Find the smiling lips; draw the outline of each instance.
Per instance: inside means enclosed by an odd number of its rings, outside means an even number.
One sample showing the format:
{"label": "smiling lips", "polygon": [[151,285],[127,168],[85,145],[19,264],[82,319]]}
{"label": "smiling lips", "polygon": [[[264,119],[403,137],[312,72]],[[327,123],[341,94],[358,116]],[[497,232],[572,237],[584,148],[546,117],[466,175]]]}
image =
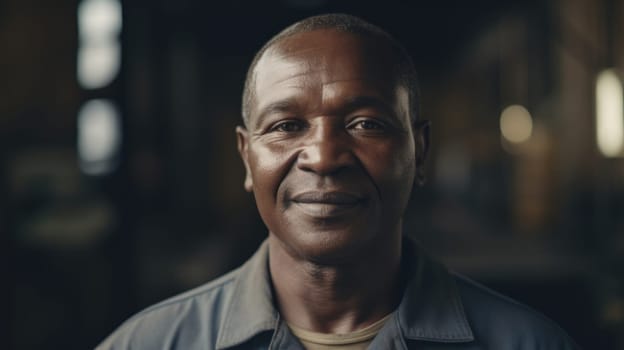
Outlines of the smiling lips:
{"label": "smiling lips", "polygon": [[313,217],[324,218],[330,218],[342,215],[351,210],[356,208],[365,201],[363,198],[359,196],[350,193],[334,191],[330,192],[320,191],[309,191],[293,196],[291,199],[295,206],[300,209],[306,214]]}

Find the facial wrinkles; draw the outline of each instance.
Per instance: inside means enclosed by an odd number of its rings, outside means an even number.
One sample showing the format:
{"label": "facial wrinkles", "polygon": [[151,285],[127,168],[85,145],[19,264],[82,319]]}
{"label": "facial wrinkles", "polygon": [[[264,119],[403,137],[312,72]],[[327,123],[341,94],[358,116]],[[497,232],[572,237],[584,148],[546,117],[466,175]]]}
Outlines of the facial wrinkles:
{"label": "facial wrinkles", "polygon": [[[314,32],[309,34],[298,34],[290,40],[278,43],[264,54],[256,66],[251,96],[247,151],[248,172],[261,216],[271,233],[290,255],[324,263],[340,261],[345,256],[358,256],[357,249],[374,249],[387,240],[389,235],[400,231],[400,217],[404,212],[414,172],[414,147],[404,90],[397,87],[387,61],[388,57],[376,44],[348,34]],[[298,199],[306,192],[334,191],[353,194],[361,198],[360,204],[347,208],[329,205],[306,204]],[[327,157],[330,162],[348,160],[344,163],[328,163],[314,169],[311,164],[299,163],[301,153],[307,149],[310,157]],[[395,121],[393,127],[385,128],[384,122],[388,117]],[[380,122],[381,128],[359,121]],[[336,166],[342,170],[335,172],[327,171]],[[347,155],[352,158],[338,158]],[[325,215],[333,211],[337,214]]]}
{"label": "facial wrinkles", "polygon": [[[256,71],[266,70],[265,77],[273,77],[273,83],[280,83],[279,75],[286,79],[294,78],[300,75],[316,75],[315,73],[320,73],[327,72],[328,74],[317,75],[317,78],[321,78],[320,82],[327,82],[352,79],[344,76],[344,73],[350,74],[352,72],[356,71],[360,74],[365,71],[369,71],[373,72],[378,69],[362,69],[361,62],[353,61],[351,57],[345,58],[345,51],[351,54],[358,53],[363,57],[367,54],[359,41],[352,40],[351,36],[348,40],[341,41],[341,49],[337,50],[333,47],[328,50],[327,43],[323,42],[318,43],[306,41],[304,46],[298,45],[294,45],[287,39],[280,43],[266,52],[261,60],[263,64],[263,69],[256,69]],[[285,65],[290,65],[292,69],[299,72],[293,72],[286,68]]]}
{"label": "facial wrinkles", "polygon": [[[305,33],[299,35],[306,36],[305,40],[296,41],[285,39],[266,51],[256,67],[256,77],[255,81],[256,97],[261,96],[257,92],[262,91],[263,101],[257,100],[257,111],[262,111],[268,101],[274,101],[276,96],[282,94],[287,89],[299,90],[315,84],[328,84],[358,80],[370,81],[373,85],[380,82],[394,86],[394,82],[390,82],[387,75],[383,73],[381,67],[387,66],[387,57],[374,54],[374,49],[364,42],[359,40],[354,40],[353,36],[340,33],[335,39],[339,44],[340,49],[328,44],[324,39],[319,42],[317,36],[310,36]],[[353,56],[368,57],[364,60],[352,60]],[[388,89],[379,89],[390,93],[393,89],[388,85]],[[311,91],[306,91],[307,98]],[[338,33],[327,33],[334,36]]]}
{"label": "facial wrinkles", "polygon": [[[271,52],[267,52],[257,67],[256,90],[262,92],[261,98],[256,101],[259,113],[268,104],[281,98],[298,96],[299,102],[303,105],[302,110],[313,116],[332,116],[341,100],[341,87],[352,82],[357,85],[357,81],[367,81],[357,86],[368,86],[379,87],[379,82],[387,83],[387,76],[384,80],[378,76],[380,69],[372,69],[372,62],[357,62],[341,59],[341,55],[323,52],[323,48],[313,47],[302,50],[275,49]],[[301,144],[295,147],[291,144],[278,142],[274,143],[269,142],[256,148],[258,159],[272,158],[271,164],[280,164],[279,168],[266,164],[264,171],[282,172],[277,177],[281,185],[293,167],[301,148]],[[404,176],[404,171],[413,171],[410,166],[414,151],[407,112],[403,110],[404,101],[391,101],[403,128],[410,134],[408,148],[412,151],[407,151],[402,146],[400,154],[395,154],[396,160],[391,163],[392,169],[384,175],[394,178]],[[381,198],[382,192],[374,178],[377,176],[365,171]],[[395,96],[401,100],[407,94],[401,89],[403,93]],[[275,190],[274,197],[278,196],[279,186],[272,186]],[[392,91],[395,89],[385,89],[379,88],[374,91]],[[364,170],[371,168],[360,163],[359,166]],[[372,72],[369,76],[364,76],[363,72]],[[388,142],[406,142],[397,140],[389,140]],[[363,51],[358,46],[357,51]],[[361,160],[356,156],[357,162]],[[320,52],[317,56],[314,52]],[[263,168],[259,161],[258,165]]]}
{"label": "facial wrinkles", "polygon": [[[297,75],[289,79],[283,79],[275,86],[275,91],[287,90],[296,85],[300,95],[305,93],[306,110],[313,110],[307,120],[310,126],[310,135],[295,145],[291,143],[270,142],[270,136],[265,137],[266,156],[280,154],[279,162],[285,165],[281,179],[286,177],[291,168],[295,165],[298,157],[302,156],[301,152],[306,152],[305,157],[320,157],[321,150],[308,147],[309,143],[324,142],[322,138],[336,138],[331,142],[335,142],[339,136],[336,131],[344,132],[344,122],[341,116],[334,113],[340,109],[340,104],[344,99],[344,84],[349,81],[361,80],[355,77],[349,80],[330,80],[331,76],[324,68]],[[357,167],[364,172],[374,186],[381,200],[382,192],[375,180],[375,176],[368,171],[371,167],[361,163],[361,157],[356,154],[360,151],[370,153],[371,149],[359,150],[358,142],[352,140],[347,149],[338,151],[356,153],[349,156],[354,158]],[[397,154],[401,162],[393,162],[392,177],[401,176],[402,171],[406,170],[404,166],[411,151],[406,154]],[[301,80],[314,82],[326,81],[322,83],[314,85],[300,82]],[[398,140],[388,140],[384,143],[398,142]],[[331,145],[335,147],[344,147],[344,145]],[[345,155],[335,154],[336,158]],[[372,151],[381,151],[379,148]],[[384,147],[381,143],[377,145]],[[338,142],[346,142],[342,140]]]}
{"label": "facial wrinkles", "polygon": [[[393,177],[399,177],[404,176],[404,171],[412,171],[413,160],[415,156],[415,147],[412,128],[410,124],[410,118],[406,109],[408,96],[406,90],[402,87],[396,87],[393,101],[386,101],[393,114],[395,114],[394,122],[398,123],[396,133],[392,139],[388,140],[389,143],[406,142],[409,144],[398,148],[403,151],[395,155],[398,161],[393,163],[395,166],[391,175]],[[347,80],[331,80],[327,79],[321,86],[321,94],[322,105],[327,107],[323,110],[339,109],[339,102],[346,100],[341,94],[345,91],[344,84],[350,81],[363,80],[355,77],[353,79]],[[369,85],[376,86],[374,80],[360,85],[367,86]],[[357,141],[353,148],[354,153],[358,151]],[[372,182],[376,184],[371,175],[366,171]],[[386,96],[377,96],[382,100],[387,100]],[[369,94],[373,96],[378,92],[374,90]],[[378,146],[389,146],[389,144],[378,144]],[[362,164],[363,169],[371,168]],[[378,189],[380,196],[382,192]],[[398,135],[404,133],[408,135]],[[359,161],[360,157],[355,157]],[[363,92],[362,95],[369,93]],[[370,149],[365,150],[370,152]]]}
{"label": "facial wrinkles", "polygon": [[252,120],[250,127],[253,131],[261,121],[260,117],[268,104],[282,100],[287,96],[292,96],[296,95],[296,91],[303,88],[303,80],[300,78],[306,75],[310,67],[304,63],[291,60],[283,60],[268,51],[258,63],[255,74],[254,94],[255,98],[251,106],[251,114],[255,116]]}
{"label": "facial wrinkles", "polygon": [[[326,78],[321,86],[321,105],[326,106],[324,110],[340,109],[339,102],[345,99],[341,95],[342,90],[339,85],[343,85],[349,81],[360,80],[356,78],[345,80],[334,80]],[[380,201],[383,201],[383,195],[381,189],[375,180],[375,177],[369,173],[368,168],[362,161],[358,154],[359,150],[358,149],[357,142],[350,140],[350,144],[348,148],[349,155],[348,156],[352,158],[355,164],[353,166],[357,167],[359,172],[360,171],[365,174],[369,181],[374,187],[376,192],[379,197]],[[332,137],[337,137],[337,135],[329,135]],[[342,120],[338,121],[343,124]],[[342,124],[341,127],[344,128]]]}

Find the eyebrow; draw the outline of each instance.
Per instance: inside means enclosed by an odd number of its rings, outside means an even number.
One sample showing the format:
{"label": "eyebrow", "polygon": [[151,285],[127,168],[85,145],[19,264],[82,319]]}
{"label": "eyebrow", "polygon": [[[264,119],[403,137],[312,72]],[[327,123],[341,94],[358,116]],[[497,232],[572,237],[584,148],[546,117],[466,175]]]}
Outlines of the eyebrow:
{"label": "eyebrow", "polygon": [[[360,95],[348,98],[346,103],[338,107],[337,111],[346,114],[361,108],[373,108],[381,110],[383,113],[396,118],[394,109],[385,101],[379,97],[364,95]],[[295,97],[290,97],[270,103],[260,111],[256,120],[256,125],[261,124],[266,117],[274,113],[291,113],[298,110],[301,107]]]}
{"label": "eyebrow", "polygon": [[296,99],[291,97],[270,103],[260,111],[256,120],[256,124],[261,124],[263,120],[266,116],[274,113],[278,113],[291,112],[298,109],[299,105]]}
{"label": "eyebrow", "polygon": [[393,115],[396,113],[393,109],[387,102],[380,98],[372,96],[361,95],[359,96],[355,96],[349,99],[345,105],[340,109],[346,113],[362,108],[375,108],[381,110],[383,113]]}

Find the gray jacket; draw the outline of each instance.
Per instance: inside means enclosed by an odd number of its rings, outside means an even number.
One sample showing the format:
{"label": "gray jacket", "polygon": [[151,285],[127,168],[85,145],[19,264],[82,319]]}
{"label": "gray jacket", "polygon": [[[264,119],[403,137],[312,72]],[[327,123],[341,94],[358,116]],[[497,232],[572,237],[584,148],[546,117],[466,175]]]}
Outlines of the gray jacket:
{"label": "gray jacket", "polygon": [[[406,239],[404,256],[409,274],[403,298],[399,306],[374,339],[368,349],[492,349],[499,350],[558,349],[579,349],[574,343],[556,324],[529,308],[498,294],[463,277],[451,273],[419,251],[415,244]],[[301,345],[291,333],[273,304],[270,279],[268,271],[268,246],[266,241],[249,261],[239,268],[211,282],[148,308],[129,319],[97,347],[97,349],[150,349],[302,349]]]}

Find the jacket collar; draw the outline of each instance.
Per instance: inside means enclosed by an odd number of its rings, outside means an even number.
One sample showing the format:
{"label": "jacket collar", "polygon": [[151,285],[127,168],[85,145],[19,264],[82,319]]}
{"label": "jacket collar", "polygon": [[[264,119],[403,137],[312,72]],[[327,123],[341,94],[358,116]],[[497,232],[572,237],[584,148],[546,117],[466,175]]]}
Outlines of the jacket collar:
{"label": "jacket collar", "polygon": [[[415,243],[409,239],[404,239],[404,254],[408,279],[405,292],[396,316],[403,336],[409,339],[439,342],[466,342],[474,340],[472,332],[464,313],[462,304],[453,279],[444,267],[432,261],[418,249]],[[273,303],[272,288],[268,264],[268,242],[265,240],[253,257],[244,264],[238,272],[231,299],[227,303],[227,312],[219,330],[219,334],[216,345],[217,349],[223,349],[243,343],[262,332],[276,330],[279,319],[278,313]]]}
{"label": "jacket collar", "polygon": [[398,321],[404,336],[409,339],[439,342],[467,342],[475,340],[473,334],[464,312],[463,307],[454,279],[443,266],[433,261],[412,241],[407,238],[403,240],[404,245],[405,269],[409,278],[403,298],[397,312]]}
{"label": "jacket collar", "polygon": [[227,303],[227,309],[224,321],[220,326],[216,346],[218,350],[234,346],[242,343],[262,332],[276,329],[278,320],[278,313],[273,304],[272,287],[268,264],[268,241],[265,240],[255,254],[239,269],[231,298]]}

